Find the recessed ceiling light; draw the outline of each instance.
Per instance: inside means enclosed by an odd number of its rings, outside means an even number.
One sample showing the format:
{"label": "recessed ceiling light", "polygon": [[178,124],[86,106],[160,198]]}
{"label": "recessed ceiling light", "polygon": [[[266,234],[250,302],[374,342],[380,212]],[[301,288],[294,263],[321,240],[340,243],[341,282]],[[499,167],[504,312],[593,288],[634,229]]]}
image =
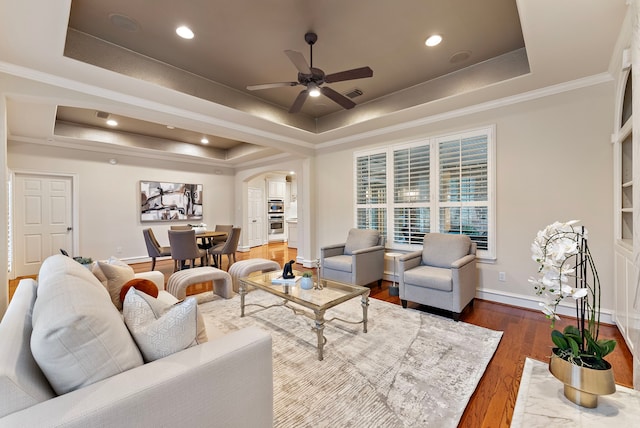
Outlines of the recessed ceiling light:
{"label": "recessed ceiling light", "polygon": [[204,137],[199,141],[203,144],[208,144],[209,142],[209,140],[205,137]]}
{"label": "recessed ceiling light", "polygon": [[176,33],[181,37],[185,39],[192,39],[194,38],[194,34],[192,30],[189,27],[185,26],[181,26],[176,29]]}
{"label": "recessed ceiling light", "polygon": [[113,119],[110,119],[106,121],[106,124],[110,126],[114,127],[118,125],[118,123],[117,121]]}
{"label": "recessed ceiling light", "polygon": [[431,47],[435,46],[441,43],[443,37],[437,34],[434,34],[427,38],[425,42],[425,45]]}

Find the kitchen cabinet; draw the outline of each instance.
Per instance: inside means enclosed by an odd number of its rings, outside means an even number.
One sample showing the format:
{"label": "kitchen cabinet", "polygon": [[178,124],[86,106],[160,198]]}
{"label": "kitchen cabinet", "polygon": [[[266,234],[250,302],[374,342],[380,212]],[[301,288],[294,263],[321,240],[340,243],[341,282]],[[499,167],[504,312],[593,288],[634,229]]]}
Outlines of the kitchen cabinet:
{"label": "kitchen cabinet", "polygon": [[287,221],[288,233],[288,247],[291,248],[297,248],[298,233],[297,230],[297,220],[293,221],[294,220],[289,220]]}
{"label": "kitchen cabinet", "polygon": [[285,181],[281,181],[269,180],[268,183],[268,196],[270,200],[275,198],[280,199],[284,199],[286,192],[286,185]]}

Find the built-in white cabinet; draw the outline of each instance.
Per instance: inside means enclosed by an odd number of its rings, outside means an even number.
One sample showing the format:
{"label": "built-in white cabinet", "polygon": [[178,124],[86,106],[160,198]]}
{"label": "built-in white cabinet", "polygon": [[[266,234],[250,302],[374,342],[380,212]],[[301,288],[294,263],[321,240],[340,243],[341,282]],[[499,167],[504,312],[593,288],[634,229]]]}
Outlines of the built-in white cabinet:
{"label": "built-in white cabinet", "polygon": [[615,322],[634,357],[634,387],[640,390],[640,297],[639,270],[635,255],[640,253],[640,151],[638,134],[634,136],[634,127],[637,134],[640,129],[638,125],[639,114],[636,110],[634,119],[633,107],[638,105],[638,100],[634,99],[632,87],[638,83],[634,78],[636,64],[631,65],[631,49],[638,51],[639,47],[634,45],[637,41],[632,41],[632,48],[626,50],[622,56],[616,94],[615,122],[613,136],[614,155],[615,217],[614,270],[615,310]]}
{"label": "built-in white cabinet", "polygon": [[286,192],[286,184],[284,180],[268,180],[268,195],[269,199],[282,199],[284,200]]}
{"label": "built-in white cabinet", "polygon": [[298,235],[297,226],[297,221],[287,221],[288,235],[288,247],[291,248],[297,248]]}

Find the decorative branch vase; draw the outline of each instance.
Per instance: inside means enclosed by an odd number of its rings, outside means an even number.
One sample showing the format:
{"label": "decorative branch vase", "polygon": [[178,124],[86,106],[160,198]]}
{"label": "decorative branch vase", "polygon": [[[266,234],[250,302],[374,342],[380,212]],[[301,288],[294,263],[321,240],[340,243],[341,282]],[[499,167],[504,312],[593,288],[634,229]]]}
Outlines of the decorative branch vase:
{"label": "decorative branch vase", "polygon": [[576,365],[557,356],[554,348],[549,365],[550,372],[559,380],[564,384],[564,394],[567,399],[580,406],[587,408],[596,408],[598,403],[598,396],[611,394],[616,392],[613,370],[608,362],[608,369],[604,370],[594,369]]}

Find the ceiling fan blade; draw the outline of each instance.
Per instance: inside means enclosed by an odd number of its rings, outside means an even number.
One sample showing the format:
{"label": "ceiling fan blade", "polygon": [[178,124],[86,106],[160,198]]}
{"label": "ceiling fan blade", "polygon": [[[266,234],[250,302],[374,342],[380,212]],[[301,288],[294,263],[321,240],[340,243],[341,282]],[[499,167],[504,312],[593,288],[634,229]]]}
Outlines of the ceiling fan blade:
{"label": "ceiling fan blade", "polygon": [[248,90],[258,90],[274,88],[296,86],[300,83],[296,82],[279,82],[277,83],[258,84],[256,85],[249,85],[245,88]]}
{"label": "ceiling fan blade", "polygon": [[358,68],[344,71],[327,75],[324,77],[325,82],[330,83],[349,80],[364,78],[373,77],[373,70],[369,67],[362,67]]}
{"label": "ceiling fan blade", "polygon": [[310,68],[305,59],[303,55],[299,52],[291,50],[284,50],[285,54],[289,57],[290,61],[293,63],[300,73],[309,75],[312,74]]}
{"label": "ceiling fan blade", "polygon": [[346,109],[350,109],[356,106],[356,105],[353,101],[332,89],[325,86],[320,87],[321,93]]}
{"label": "ceiling fan blade", "polygon": [[309,91],[306,89],[299,93],[297,97],[292,105],[289,110],[289,113],[296,113],[300,111],[302,107],[308,96]]}

